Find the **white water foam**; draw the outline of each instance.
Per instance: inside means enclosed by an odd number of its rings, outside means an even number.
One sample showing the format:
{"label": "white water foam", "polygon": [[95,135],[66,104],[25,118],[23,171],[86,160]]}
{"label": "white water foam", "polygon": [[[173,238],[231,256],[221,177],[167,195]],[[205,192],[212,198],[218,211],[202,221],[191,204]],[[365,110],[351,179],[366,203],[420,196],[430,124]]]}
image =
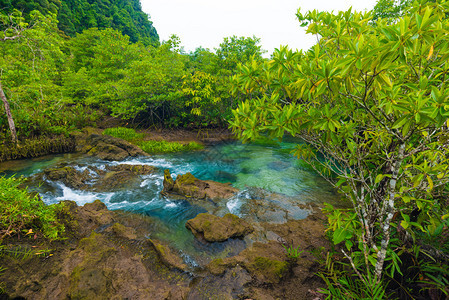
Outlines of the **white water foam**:
{"label": "white water foam", "polygon": [[140,177],[143,179],[145,179],[141,182],[140,187],[145,187],[151,185],[149,184],[154,184],[158,187],[160,187],[162,184],[163,180],[163,176],[158,174],[151,174],[149,175],[145,175]]}
{"label": "white water foam", "polygon": [[250,191],[246,190],[243,190],[229,200],[226,204],[227,207],[230,213],[234,214],[240,217],[241,217],[240,213],[240,209],[246,200],[251,199]]}
{"label": "white water foam", "polygon": [[165,159],[159,158],[161,159],[148,158],[144,157],[146,158],[136,158],[134,159],[117,162],[111,163],[114,165],[126,164],[127,165],[150,165],[155,167],[164,168],[172,168],[174,164],[170,162]]}
{"label": "white water foam", "polygon": [[105,197],[97,193],[90,192],[86,192],[72,189],[68,187],[61,183],[57,183],[57,186],[62,190],[62,195],[57,197],[51,196],[43,195],[43,199],[46,204],[53,204],[63,200],[71,200],[76,202],[80,206],[94,201],[101,198],[105,198]]}
{"label": "white water foam", "polygon": [[165,205],[165,208],[174,208],[178,206],[175,202],[171,202],[171,201]]}

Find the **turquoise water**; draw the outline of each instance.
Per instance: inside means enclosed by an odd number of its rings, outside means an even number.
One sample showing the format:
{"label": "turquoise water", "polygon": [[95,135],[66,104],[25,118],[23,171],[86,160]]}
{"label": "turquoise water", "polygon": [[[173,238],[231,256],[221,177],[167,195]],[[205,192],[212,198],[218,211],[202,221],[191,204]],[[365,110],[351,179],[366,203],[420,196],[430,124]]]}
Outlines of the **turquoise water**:
{"label": "turquoise water", "polygon": [[[103,169],[104,165],[122,164],[151,165],[159,168],[155,174],[141,176],[140,186],[136,188],[101,193],[71,189],[60,182],[46,182],[42,186],[33,188],[41,193],[43,200],[48,204],[56,203],[62,200],[75,200],[80,206],[98,199],[105,203],[109,209],[117,209],[141,213],[152,217],[160,223],[151,237],[168,241],[184,255],[194,265],[205,257],[209,259],[217,257],[223,257],[245,248],[245,240],[232,240],[225,243],[214,243],[214,245],[205,245],[197,241],[185,227],[185,222],[202,212],[209,212],[219,215],[231,212],[251,221],[284,222],[288,219],[300,219],[307,216],[308,211],[301,208],[297,204],[312,202],[318,203],[327,202],[335,202],[337,198],[330,185],[315,174],[303,168],[296,158],[290,153],[299,140],[286,140],[278,145],[243,144],[234,141],[215,145],[199,151],[147,157],[131,158],[122,162],[108,162],[80,155],[66,154],[0,164],[0,171],[8,176],[15,174],[29,176],[60,163],[68,163],[82,170],[94,166]],[[235,197],[213,204],[212,208],[199,205],[193,205],[187,201],[171,199],[161,196],[164,169],[169,169],[174,177],[189,172],[200,179],[231,183],[235,187],[242,191]],[[263,208],[270,207],[269,213],[254,211],[255,204]]]}

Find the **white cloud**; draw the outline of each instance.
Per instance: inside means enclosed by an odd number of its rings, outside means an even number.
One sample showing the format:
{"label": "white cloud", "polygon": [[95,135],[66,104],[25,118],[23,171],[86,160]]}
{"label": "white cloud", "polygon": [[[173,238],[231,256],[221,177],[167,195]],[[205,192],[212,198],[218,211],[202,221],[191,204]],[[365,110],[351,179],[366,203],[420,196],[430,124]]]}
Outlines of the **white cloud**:
{"label": "white cloud", "polygon": [[356,10],[373,9],[376,0],[336,0],[332,1],[326,0],[231,0],[224,1],[202,0],[185,1],[180,0],[141,0],[143,10],[150,15],[154,25],[158,32],[161,40],[167,40],[172,33],[179,36],[186,51],[191,51],[200,46],[211,49],[217,48],[224,38],[232,35],[243,36],[255,36],[261,39],[262,47],[270,53],[280,45],[288,45],[292,48],[306,49],[315,43],[315,38],[305,34],[304,29],[300,27],[295,15],[296,11],[300,6],[302,12],[315,9],[332,11],[345,10],[352,6]]}

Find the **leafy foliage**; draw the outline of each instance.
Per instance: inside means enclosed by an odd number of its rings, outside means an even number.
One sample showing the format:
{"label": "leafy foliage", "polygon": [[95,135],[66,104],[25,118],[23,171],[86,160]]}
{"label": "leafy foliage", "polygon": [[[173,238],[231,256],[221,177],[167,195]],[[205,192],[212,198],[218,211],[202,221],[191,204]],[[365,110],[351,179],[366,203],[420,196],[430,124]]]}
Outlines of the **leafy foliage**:
{"label": "leafy foliage", "polygon": [[[29,12],[27,24],[19,11],[15,11],[10,15],[3,14],[1,19],[9,24],[14,23],[24,30],[19,39],[6,40],[0,44],[0,62],[2,66],[2,85],[10,104],[19,139],[66,134],[77,128],[94,125],[97,120],[106,114],[121,118],[142,127],[156,125],[179,127],[196,127],[223,126],[235,102],[230,92],[228,75],[236,70],[228,70],[223,73],[222,60],[215,54],[205,49],[201,53],[208,61],[183,53],[179,38],[174,36],[158,47],[146,46],[140,43],[132,43],[129,37],[116,30],[109,28],[103,30],[95,28],[89,29],[69,39],[61,35],[57,28],[57,21],[54,15],[43,15],[37,11]],[[0,136],[6,141],[9,135],[7,118],[2,114],[0,118]]]}
{"label": "leafy foliage", "polygon": [[406,9],[410,7],[413,1],[409,0],[379,0],[374,7],[373,12],[373,20],[375,21],[379,19],[388,20],[386,21],[392,22],[396,20],[400,17],[404,15]]}

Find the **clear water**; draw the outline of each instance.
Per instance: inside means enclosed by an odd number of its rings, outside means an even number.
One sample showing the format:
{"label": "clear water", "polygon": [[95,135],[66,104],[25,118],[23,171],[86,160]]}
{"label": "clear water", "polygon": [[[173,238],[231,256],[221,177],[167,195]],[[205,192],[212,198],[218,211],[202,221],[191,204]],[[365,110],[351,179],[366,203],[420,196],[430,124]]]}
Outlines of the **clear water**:
{"label": "clear water", "polygon": [[[220,215],[231,212],[252,221],[282,222],[288,219],[297,219],[306,218],[308,211],[298,207],[298,203],[309,203],[335,202],[337,198],[329,184],[313,173],[301,167],[300,162],[290,153],[299,140],[287,140],[278,145],[243,144],[234,141],[215,145],[200,151],[147,157],[131,158],[122,162],[108,162],[85,156],[68,154],[0,164],[0,172],[10,176],[14,174],[29,176],[62,162],[69,163],[80,170],[94,166],[101,168],[108,164],[130,164],[155,166],[159,169],[155,174],[142,176],[140,186],[132,189],[100,193],[72,189],[59,182],[47,182],[47,187],[35,187],[41,194],[44,201],[49,205],[64,200],[75,200],[80,206],[98,199],[106,204],[109,209],[133,211],[151,216],[159,222],[158,229],[150,236],[167,241],[182,252],[185,259],[193,265],[203,259],[209,260],[216,257],[223,257],[242,250],[246,241],[236,240],[210,245],[204,245],[197,241],[185,227],[186,221],[207,210],[201,206],[193,205],[186,201],[169,199],[161,196],[164,169],[169,169],[174,177],[189,172],[199,179],[229,182],[241,191],[237,196],[219,203],[213,213]],[[263,207],[275,207],[270,214],[254,212],[250,207],[257,202]]]}

